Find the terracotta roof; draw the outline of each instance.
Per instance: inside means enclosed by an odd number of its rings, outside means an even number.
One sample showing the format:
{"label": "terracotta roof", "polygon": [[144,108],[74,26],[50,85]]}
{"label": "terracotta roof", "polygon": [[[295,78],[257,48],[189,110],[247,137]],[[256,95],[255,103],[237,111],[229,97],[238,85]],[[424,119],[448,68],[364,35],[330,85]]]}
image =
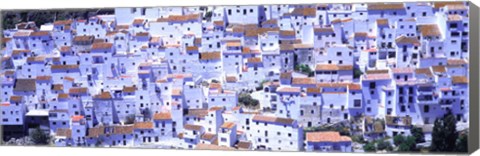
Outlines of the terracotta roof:
{"label": "terracotta roof", "polygon": [[72,24],[73,20],[58,20],[54,22],[54,25],[68,25]]}
{"label": "terracotta roof", "polygon": [[340,132],[328,131],[326,132],[307,132],[306,135],[306,141],[309,142],[351,142],[351,138],[346,136],[340,136]]}
{"label": "terracotta roof", "polygon": [[277,117],[269,116],[260,115],[256,115],[251,119],[254,121],[267,122],[278,123],[282,124],[291,125],[293,124],[295,120],[288,118]]}
{"label": "terracotta roof", "polygon": [[204,133],[201,137],[201,139],[206,140],[212,140],[216,138],[218,136],[216,134],[208,133]]}
{"label": "terracotta roof", "polygon": [[236,146],[237,146],[238,149],[244,149],[242,150],[249,149],[250,149],[252,145],[253,144],[249,141],[239,141]]}
{"label": "terracotta roof", "polygon": [[282,44],[284,43],[280,44],[280,51],[293,51],[294,49],[294,48],[293,44]]}
{"label": "terracotta roof", "polygon": [[187,124],[185,124],[184,127],[184,129],[188,130],[192,130],[199,131],[203,129],[203,127],[199,125]]}
{"label": "terracotta roof", "polygon": [[30,63],[37,62],[45,62],[45,57],[43,56],[37,56],[33,57],[29,57],[27,58],[27,62],[32,62]]}
{"label": "terracotta roof", "polygon": [[468,84],[468,78],[464,76],[452,76],[451,79],[452,79],[452,83],[455,84]]}
{"label": "terracotta roof", "polygon": [[30,36],[36,37],[43,36],[49,36],[50,34],[50,32],[48,31],[36,31],[38,32],[34,32],[30,33]]}
{"label": "terracotta roof", "polygon": [[64,79],[64,80],[72,82],[76,81],[75,80],[74,78],[69,76],[65,76]]}
{"label": "terracotta roof", "polygon": [[441,36],[441,32],[437,24],[423,24],[425,25],[420,25],[418,26],[421,34],[423,36],[434,37]]}
{"label": "terracotta roof", "polygon": [[93,41],[95,37],[93,36],[75,36],[73,40],[75,42],[93,42]]}
{"label": "terracotta roof", "polygon": [[15,102],[22,102],[23,98],[24,97],[20,96],[19,96],[14,95],[10,96],[10,101]]}
{"label": "terracotta roof", "polygon": [[144,24],[144,21],[146,20],[142,19],[134,19],[133,24],[136,25],[140,25]]}
{"label": "terracotta roof", "polygon": [[247,63],[261,63],[262,62],[262,58],[258,57],[252,57],[247,59]]}
{"label": "terracotta roof", "polygon": [[98,127],[93,127],[88,129],[88,137],[92,137],[90,138],[94,137],[95,138],[105,134],[105,127],[103,126],[96,126]]}
{"label": "terracotta roof", "polygon": [[388,26],[389,24],[389,23],[388,19],[383,18],[381,19],[377,19],[376,21],[377,25],[382,26]]}
{"label": "terracotta roof", "polygon": [[100,94],[94,96],[95,99],[99,99],[106,100],[112,99],[112,96],[110,92],[106,91],[103,91],[105,92],[101,92]]}
{"label": "terracotta roof", "polygon": [[84,120],[84,116],[80,115],[75,115],[71,117],[73,123],[74,122],[78,122],[82,120],[83,118]]}
{"label": "terracotta roof", "polygon": [[153,123],[154,122],[135,122],[134,125],[134,129],[152,129],[154,128]]}
{"label": "terracotta roof", "polygon": [[52,90],[57,91],[59,91],[63,90],[63,84],[53,84],[52,86]]}
{"label": "terracotta roof", "polygon": [[51,69],[55,70],[56,69],[78,69],[79,67],[79,65],[51,65]]}
{"label": "terracotta roof", "polygon": [[186,49],[186,51],[198,51],[199,48],[196,46],[187,46]]}
{"label": "terracotta roof", "polygon": [[88,92],[88,88],[86,87],[72,87],[74,88],[70,88],[69,91],[70,94],[83,94]]}
{"label": "terracotta roof", "polygon": [[344,65],[328,64],[317,64],[315,70],[318,71],[333,71],[331,70],[335,71],[348,70],[353,70],[353,66],[351,65]]}
{"label": "terracotta roof", "polygon": [[213,22],[215,26],[224,26],[224,21],[215,21]]}
{"label": "terracotta roof", "polygon": [[224,122],[221,126],[221,128],[230,129],[232,129],[236,124],[233,122]]}
{"label": "terracotta roof", "polygon": [[279,34],[281,35],[279,36],[295,36],[295,31],[291,30],[280,30]]}
{"label": "terracotta roof", "polygon": [[71,51],[71,47],[69,46],[64,46],[60,47],[59,51],[62,52],[70,52]]}
{"label": "terracotta roof", "polygon": [[287,92],[300,93],[301,89],[300,87],[292,87],[282,86],[278,88],[277,91],[278,92]]}
{"label": "terracotta roof", "polygon": [[52,76],[46,75],[42,75],[44,76],[37,76],[36,79],[38,81],[48,81],[52,79]]}
{"label": "terracotta roof", "polygon": [[[65,93],[62,93],[58,94],[57,98],[60,99],[65,99],[69,98],[69,95]],[[63,86],[62,85],[62,87],[63,87]]]}
{"label": "terracotta roof", "polygon": [[447,1],[445,2],[433,2],[433,7],[436,9],[440,9],[438,8],[444,7],[448,5],[463,5],[464,2],[460,1]]}
{"label": "terracotta roof", "polygon": [[368,3],[367,5],[367,9],[370,10],[404,10],[405,8],[403,3]]}
{"label": "terracotta roof", "polygon": [[34,79],[16,79],[14,87],[14,91],[36,91],[36,80]]}
{"label": "terracotta roof", "polygon": [[216,60],[221,59],[221,53],[219,52],[202,52],[204,53],[200,53],[200,60]]}
{"label": "terracotta roof", "polygon": [[296,77],[298,78],[293,78],[292,80],[292,84],[302,85],[307,84],[307,85],[310,84],[315,84],[316,82],[317,81],[313,78],[307,77],[304,78],[300,77]]}
{"label": "terracotta roof", "polygon": [[132,134],[134,129],[134,126],[132,125],[127,125],[123,126],[117,125],[118,126],[114,126],[113,129],[113,134],[125,135],[126,134]]}
{"label": "terracotta roof", "polygon": [[432,71],[436,73],[445,73],[447,71],[445,66],[432,66]]}
{"label": "terracotta roof", "polygon": [[194,116],[198,118],[203,118],[208,115],[208,110],[206,109],[188,109],[187,114],[184,116]]}
{"label": "terracotta roof", "polygon": [[420,45],[420,42],[417,37],[412,37],[402,36],[404,35],[401,36],[396,38],[395,40],[396,44],[412,44],[417,46]]}
{"label": "terracotta roof", "polygon": [[148,37],[150,35],[149,32],[138,32],[134,35],[136,36],[143,37]]}
{"label": "terracotta roof", "polygon": [[267,20],[263,22],[262,21],[262,25],[277,25],[278,22],[277,19],[271,19]]}
{"label": "terracotta roof", "polygon": [[238,47],[242,46],[241,41],[227,41],[226,44],[227,47]]}
{"label": "terracotta roof", "polygon": [[416,70],[415,68],[415,73],[418,74],[423,74],[429,77],[433,77],[433,75],[432,71],[428,68],[417,68]]}
{"label": "terracotta roof", "polygon": [[322,89],[319,87],[310,87],[306,89],[306,92],[309,93],[317,94],[321,93]]}
{"label": "terracotta roof", "polygon": [[66,137],[67,138],[71,138],[72,136],[72,130],[69,128],[58,128],[56,132],[56,136]]}
{"label": "terracotta roof", "polygon": [[137,90],[136,86],[124,86],[122,90],[124,92],[135,92]]}
{"label": "terracotta roof", "polygon": [[292,72],[290,71],[286,72],[284,72],[280,73],[280,78],[283,79],[291,79],[292,77]]}
{"label": "terracotta roof", "polygon": [[348,89],[352,91],[353,90],[361,90],[362,88],[363,87],[359,84],[352,83],[348,85]]}
{"label": "terracotta roof", "polygon": [[462,65],[468,64],[468,61],[464,59],[448,59],[447,61],[447,65],[451,66]]}
{"label": "terracotta roof", "polygon": [[155,113],[153,117],[154,120],[172,120],[172,116],[170,112],[161,112],[159,113]]}
{"label": "terracotta roof", "polygon": [[366,74],[365,76],[365,80],[386,80],[391,79],[389,74]]}
{"label": "terracotta roof", "polygon": [[237,82],[238,81],[236,76],[226,76],[226,82],[232,82],[230,83],[234,82]]}
{"label": "terracotta roof", "polygon": [[13,50],[12,53],[13,56],[18,55],[20,55],[24,53],[29,53],[32,51],[30,50]]}
{"label": "terracotta roof", "polygon": [[113,45],[112,43],[97,43],[99,42],[95,43],[92,45],[92,50],[102,50],[111,49]]}
{"label": "terracotta roof", "polygon": [[388,70],[368,70],[367,69],[366,74],[385,74],[389,72]]}
{"label": "terracotta roof", "polygon": [[316,14],[316,8],[295,8],[291,13],[291,15],[298,16],[315,16]]}
{"label": "terracotta roof", "polygon": [[327,27],[323,28],[314,28],[314,33],[334,33],[334,31],[332,27]]}

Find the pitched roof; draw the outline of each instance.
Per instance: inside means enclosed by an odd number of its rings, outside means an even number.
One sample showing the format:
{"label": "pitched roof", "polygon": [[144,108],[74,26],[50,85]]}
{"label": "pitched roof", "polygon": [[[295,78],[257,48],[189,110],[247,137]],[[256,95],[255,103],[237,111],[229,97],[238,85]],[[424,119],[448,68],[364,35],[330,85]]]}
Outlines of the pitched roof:
{"label": "pitched roof", "polygon": [[221,126],[221,128],[232,129],[236,124],[233,122],[224,122]]}
{"label": "pitched roof", "polygon": [[102,92],[101,93],[94,96],[95,99],[99,99],[106,100],[112,99],[112,96],[110,92],[106,91]]}
{"label": "pitched roof", "polygon": [[21,102],[23,100],[23,96],[12,95],[11,97],[10,95],[10,101],[15,102]]}
{"label": "pitched roof", "polygon": [[293,93],[291,92],[296,93],[300,93],[301,89],[300,87],[294,87],[282,86],[278,88],[277,91],[278,92],[288,92]]}
{"label": "pitched roof", "polygon": [[429,77],[433,77],[433,74],[431,70],[429,69],[431,68],[417,68],[416,70],[415,68],[415,73],[417,74],[421,74],[425,75]]}
{"label": "pitched roof", "polygon": [[67,138],[71,138],[72,136],[72,130],[69,128],[58,128],[56,132],[56,136],[66,137]]}
{"label": "pitched roof", "polygon": [[452,76],[451,79],[452,79],[452,83],[455,84],[468,84],[468,78],[465,76]]}
{"label": "pitched roof", "polygon": [[349,70],[353,70],[353,66],[351,65],[344,65],[328,64],[317,64],[315,68],[316,71],[332,71]]}
{"label": "pitched roof", "polygon": [[14,91],[36,91],[36,80],[34,79],[16,79],[14,87]]}
{"label": "pitched roof", "polygon": [[448,66],[452,66],[463,65],[468,64],[468,61],[464,59],[459,59],[451,58],[453,59],[449,59],[447,60],[447,64]]}
{"label": "pitched roof", "polygon": [[351,138],[346,136],[341,136],[339,132],[329,131],[325,132],[307,132],[306,135],[306,141],[309,142],[351,142]]}
{"label": "pitched roof", "polygon": [[153,129],[154,125],[153,127],[153,122],[135,122],[134,125],[134,129]]}
{"label": "pitched roof", "polygon": [[241,140],[243,141],[239,141],[236,146],[237,146],[238,149],[250,149],[252,145],[253,144],[249,141],[245,141]]}
{"label": "pitched roof", "polygon": [[88,92],[88,88],[86,87],[73,87],[69,89],[69,93],[72,94],[83,94]]}
{"label": "pitched roof", "polygon": [[316,8],[295,8],[291,13],[291,15],[298,16],[315,16],[316,14]]}
{"label": "pitched roof", "polygon": [[208,144],[200,143],[195,146],[195,150],[235,150],[234,148],[225,146],[221,146],[213,144]]}
{"label": "pitched roof", "polygon": [[216,134],[210,133],[204,133],[201,137],[201,139],[206,140],[212,140],[216,138],[218,136]]}
{"label": "pitched roof", "polygon": [[120,125],[116,125],[118,126],[114,126],[113,129],[113,134],[118,134],[122,135],[127,134],[132,134],[134,129],[134,126],[132,125],[126,125],[122,126]]}
{"label": "pitched roof", "polygon": [[95,138],[105,134],[105,127],[103,126],[96,126],[98,127],[93,127],[88,129],[88,137],[93,137]]}
{"label": "pitched roof", "polygon": [[200,53],[200,60],[216,60],[221,59],[221,53],[219,52],[202,52],[204,53]]}
{"label": "pitched roof", "polygon": [[404,4],[402,3],[368,3],[367,5],[367,9],[370,10],[401,10],[405,9]]}
{"label": "pitched roof", "polygon": [[396,38],[395,41],[398,44],[409,44],[418,45],[416,46],[420,45],[420,42],[417,37],[411,37],[403,36],[403,35],[401,36]]}
{"label": "pitched roof", "polygon": [[36,37],[43,36],[49,36],[50,34],[50,32],[48,31],[38,31],[30,33],[30,36]]}
{"label": "pitched roof", "polygon": [[170,112],[162,112],[158,113],[155,113],[153,117],[154,120],[171,120],[172,118],[172,116]]}
{"label": "pitched roof", "polygon": [[297,77],[292,79],[292,84],[296,84],[300,85],[305,84],[315,84],[316,82],[317,81],[313,78],[309,77],[302,78],[304,77]]}
{"label": "pitched roof", "polygon": [[75,36],[73,40],[75,42],[93,42],[93,41],[95,37],[93,36]]}
{"label": "pitched roof", "polygon": [[392,73],[397,74],[410,74],[414,73],[415,69],[413,68],[406,67],[402,68],[392,68]]}
{"label": "pitched roof", "polygon": [[430,37],[434,37],[441,36],[441,32],[437,24],[423,24],[418,26],[421,34],[423,36]]}
{"label": "pitched roof", "polygon": [[94,43],[92,46],[92,50],[102,50],[111,49],[113,45],[112,43],[108,43],[104,42],[101,43],[97,42],[98,43]]}
{"label": "pitched roof", "polygon": [[188,130],[192,130],[199,131],[203,129],[203,127],[199,125],[190,124],[186,124],[185,123],[184,128]]}
{"label": "pitched roof", "polygon": [[122,90],[124,92],[135,92],[137,90],[136,86],[124,86]]}

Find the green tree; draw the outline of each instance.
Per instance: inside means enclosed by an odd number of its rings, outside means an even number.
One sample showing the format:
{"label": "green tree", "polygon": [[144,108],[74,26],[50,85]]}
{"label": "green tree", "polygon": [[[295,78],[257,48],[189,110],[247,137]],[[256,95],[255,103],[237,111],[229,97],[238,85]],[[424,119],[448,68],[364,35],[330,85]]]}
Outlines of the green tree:
{"label": "green tree", "polygon": [[454,151],[459,152],[465,153],[463,152],[468,152],[468,133],[463,133],[459,135],[459,137],[456,142],[456,150]]}
{"label": "green tree", "polygon": [[252,98],[250,94],[245,93],[241,93],[239,96],[238,100],[239,104],[249,108],[255,108],[259,106],[259,101],[255,99]]}
{"label": "green tree", "polygon": [[398,148],[398,151],[401,152],[417,151],[416,146],[416,138],[412,136],[409,136],[403,139],[405,140],[401,143],[400,144]]}
{"label": "green tree", "polygon": [[398,146],[405,141],[405,137],[402,135],[396,135],[395,137],[394,135],[393,141],[395,146]]}
{"label": "green tree", "polygon": [[354,68],[354,78],[360,78],[361,75],[363,75],[363,72],[358,68]]}
{"label": "green tree", "polygon": [[414,126],[411,130],[411,133],[414,138],[415,136],[416,142],[416,143],[420,143],[425,142],[424,135],[424,133],[422,129],[423,128],[417,127]]}
{"label": "green tree", "polygon": [[388,141],[383,140],[379,140],[377,143],[377,150],[384,151],[382,150],[392,151],[393,149],[393,148],[390,142]]}
{"label": "green tree", "polygon": [[125,121],[124,124],[133,124],[135,121],[135,115],[133,114],[131,114],[127,116]]}
{"label": "green tree", "polygon": [[48,145],[50,140],[50,135],[46,133],[41,129],[38,127],[31,132],[29,136],[32,141],[35,145]]}
{"label": "green tree", "polygon": [[450,112],[449,112],[442,118],[436,119],[433,129],[432,134],[432,143],[430,147],[430,151],[435,152],[451,152],[455,150],[456,141],[458,136],[458,132],[456,130],[456,120],[454,115]]}
{"label": "green tree", "polygon": [[372,142],[370,142],[366,144],[363,146],[364,151],[367,152],[375,152],[376,151],[375,144]]}

